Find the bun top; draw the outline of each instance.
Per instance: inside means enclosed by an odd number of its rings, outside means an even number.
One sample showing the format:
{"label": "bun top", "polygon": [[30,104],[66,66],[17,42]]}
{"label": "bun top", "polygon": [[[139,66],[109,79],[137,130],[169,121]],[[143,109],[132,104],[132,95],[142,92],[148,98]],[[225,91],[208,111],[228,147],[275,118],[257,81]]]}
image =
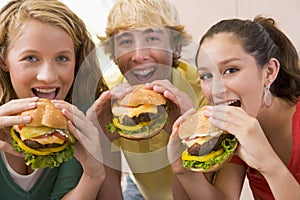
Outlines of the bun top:
{"label": "bun top", "polygon": [[35,126],[33,127],[41,126],[45,126],[54,128],[67,129],[67,121],[66,117],[62,114],[61,110],[57,109],[52,102],[48,99],[40,99],[37,103],[37,107],[34,109],[22,112],[20,116],[26,116],[24,115],[31,116],[33,120],[29,123],[25,125],[29,126]]}
{"label": "bun top", "polygon": [[162,105],[166,104],[166,100],[164,96],[155,92],[152,90],[146,88],[145,84],[141,84],[139,85],[133,86],[133,90],[132,92],[127,94],[124,98],[117,100],[117,103],[122,106],[136,106],[144,104],[153,105]]}
{"label": "bun top", "polygon": [[197,110],[197,112],[192,115],[188,116],[186,120],[180,125],[179,130],[179,135],[180,139],[183,139],[194,135],[195,136],[205,137],[206,136],[213,136],[218,135],[222,132],[224,132],[223,130],[215,126],[210,123],[208,118],[204,114],[206,107],[202,107],[201,109]]}

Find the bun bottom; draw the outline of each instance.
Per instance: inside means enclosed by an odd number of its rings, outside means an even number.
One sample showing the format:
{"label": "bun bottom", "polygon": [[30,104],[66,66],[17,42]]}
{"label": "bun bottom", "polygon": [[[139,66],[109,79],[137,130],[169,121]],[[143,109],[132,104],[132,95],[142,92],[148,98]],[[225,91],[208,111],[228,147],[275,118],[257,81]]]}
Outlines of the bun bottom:
{"label": "bun bottom", "polygon": [[130,139],[144,139],[152,137],[160,132],[163,128],[165,124],[166,123],[162,123],[161,125],[154,130],[150,132],[148,131],[143,132],[135,134],[125,134],[120,131],[117,132],[121,135],[120,136]]}
{"label": "bun bottom", "polygon": [[214,165],[207,169],[199,168],[190,168],[189,170],[197,172],[207,173],[208,172],[213,172],[218,170],[223,167],[228,163],[229,163],[234,154],[235,150],[237,149],[238,143],[239,142],[235,142],[235,144],[233,148],[234,149],[232,153],[231,153],[226,157],[222,160],[223,161],[219,163]]}
{"label": "bun bottom", "polygon": [[233,153],[231,154],[225,159],[220,163],[214,165],[208,169],[196,168],[190,168],[191,171],[200,172],[204,173],[217,171],[218,170],[224,166],[228,163],[229,163],[229,162],[233,156]]}

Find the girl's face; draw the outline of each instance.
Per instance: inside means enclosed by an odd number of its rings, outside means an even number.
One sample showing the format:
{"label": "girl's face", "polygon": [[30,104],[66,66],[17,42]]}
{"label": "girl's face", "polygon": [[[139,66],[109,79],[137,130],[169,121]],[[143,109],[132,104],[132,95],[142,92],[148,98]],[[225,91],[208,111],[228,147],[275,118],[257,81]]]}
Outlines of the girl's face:
{"label": "girl's face", "polygon": [[126,31],[121,32],[114,37],[115,60],[120,70],[125,76],[130,83],[137,84],[149,82],[159,79],[170,79],[173,57],[173,51],[171,50],[170,37],[170,32],[166,29],[158,29],[147,28],[143,29],[139,29]]}
{"label": "girl's face", "polygon": [[75,51],[74,44],[70,36],[62,29],[33,20],[28,20],[22,27],[14,36],[8,48],[8,53],[6,61],[6,70],[9,71],[12,84],[16,93],[19,98],[23,98],[36,96],[49,99],[64,99],[70,89],[74,79],[75,63]]}
{"label": "girl's face", "polygon": [[197,59],[198,65],[198,71],[200,76],[202,89],[204,94],[211,104],[216,105],[221,104],[239,106],[247,112],[251,116],[256,117],[262,105],[262,100],[264,91],[265,79],[265,68],[259,68],[254,57],[246,53],[243,49],[237,38],[230,34],[226,33],[218,34],[210,38],[205,39],[202,45]]}

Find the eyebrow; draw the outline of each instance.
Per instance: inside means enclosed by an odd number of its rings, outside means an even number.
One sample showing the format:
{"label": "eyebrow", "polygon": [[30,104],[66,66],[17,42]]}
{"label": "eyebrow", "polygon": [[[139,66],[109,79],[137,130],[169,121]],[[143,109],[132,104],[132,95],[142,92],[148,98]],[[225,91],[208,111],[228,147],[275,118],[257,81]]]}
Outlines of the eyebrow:
{"label": "eyebrow", "polygon": [[[158,29],[151,28],[147,28],[149,29],[145,29],[142,33],[144,35],[151,33],[157,33],[162,34],[163,32],[162,30],[157,28]],[[119,34],[115,37],[116,39],[117,40],[118,40],[123,37],[133,36],[132,35],[134,34],[130,32],[132,31],[126,31],[124,32]]]}
{"label": "eyebrow", "polygon": [[152,32],[159,33],[163,33],[163,31],[162,30],[157,28],[158,29],[151,28],[149,28],[145,30],[144,29],[143,34],[154,33]]}
{"label": "eyebrow", "polygon": [[127,37],[132,35],[132,33],[128,32],[124,32],[119,34],[115,37],[116,39],[117,40],[118,40],[123,37],[126,37],[127,35]]}
{"label": "eyebrow", "polygon": [[240,61],[240,59],[235,57],[230,57],[232,58],[229,58],[219,63],[218,65],[224,65],[230,62],[235,61]]}
{"label": "eyebrow", "polygon": [[[222,61],[216,65],[221,66],[233,61],[240,61],[240,59],[235,57],[232,57],[227,59],[223,61]],[[203,66],[199,66],[198,65],[197,70],[204,70],[208,68],[204,66]]]}

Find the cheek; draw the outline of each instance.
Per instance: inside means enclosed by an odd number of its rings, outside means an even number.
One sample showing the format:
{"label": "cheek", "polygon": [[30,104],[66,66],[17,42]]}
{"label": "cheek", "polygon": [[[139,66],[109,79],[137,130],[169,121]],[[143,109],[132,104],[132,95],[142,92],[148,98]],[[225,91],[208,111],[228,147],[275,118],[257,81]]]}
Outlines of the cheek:
{"label": "cheek", "polygon": [[204,95],[207,100],[210,100],[211,98],[211,92],[209,86],[208,88],[208,84],[207,84],[202,81],[201,82],[201,88]]}
{"label": "cheek", "polygon": [[72,83],[73,84],[75,74],[74,76],[75,69],[73,68],[75,67],[71,67],[69,68],[67,69],[69,70],[63,70],[65,71],[61,72],[61,76],[64,83],[70,87],[71,87]]}
{"label": "cheek", "polygon": [[21,70],[16,68],[10,68],[9,72],[12,84],[15,85],[20,85],[24,84],[29,80],[31,80],[34,75],[34,73],[30,71],[26,70],[22,70],[22,67]]}
{"label": "cheek", "polygon": [[130,58],[130,56],[128,55],[123,55],[125,56],[121,56],[114,60],[117,62],[115,63],[118,67],[120,70],[122,74],[124,74],[130,69],[127,69],[127,63],[129,62]]}
{"label": "cheek", "polygon": [[158,62],[158,63],[168,66],[172,66],[173,62],[173,54],[171,52],[164,50],[163,51],[159,50],[155,52],[154,51],[153,55],[156,59]]}

